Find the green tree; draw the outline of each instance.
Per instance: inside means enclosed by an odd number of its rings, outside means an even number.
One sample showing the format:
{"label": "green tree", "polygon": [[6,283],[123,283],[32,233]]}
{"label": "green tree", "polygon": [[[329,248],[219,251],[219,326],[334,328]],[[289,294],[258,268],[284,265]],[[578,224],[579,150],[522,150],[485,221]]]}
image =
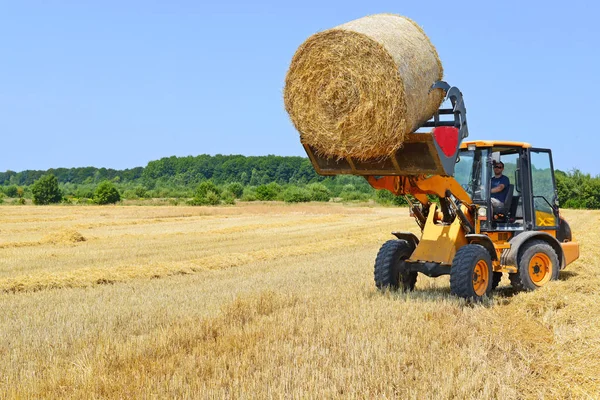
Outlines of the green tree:
{"label": "green tree", "polygon": [[59,188],[58,179],[51,174],[41,176],[37,181],[35,181],[31,189],[33,197],[33,203],[39,205],[45,205],[55,203],[59,203],[62,199],[62,194]]}
{"label": "green tree", "polygon": [[256,169],[252,169],[251,176],[249,183],[249,185],[254,186],[258,185],[260,184],[263,177],[263,174]]}
{"label": "green tree", "polygon": [[95,203],[100,204],[113,204],[118,202],[122,199],[118,190],[115,186],[113,182],[106,180],[100,183],[97,187],[94,193],[93,199]]}
{"label": "green tree", "polygon": [[600,208],[600,177],[592,177],[588,174],[583,173],[579,170],[575,169],[566,173],[559,170],[555,171],[555,176],[559,200],[561,207],[568,208],[580,208],[595,209]]}

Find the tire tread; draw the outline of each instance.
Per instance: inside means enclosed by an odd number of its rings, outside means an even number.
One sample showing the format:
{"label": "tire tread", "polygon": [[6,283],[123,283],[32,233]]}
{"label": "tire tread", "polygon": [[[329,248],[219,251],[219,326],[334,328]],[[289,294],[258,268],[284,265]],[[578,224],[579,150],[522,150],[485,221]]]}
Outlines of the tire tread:
{"label": "tire tread", "polygon": [[[450,275],[450,287],[453,294],[463,298],[479,300],[484,296],[477,296],[473,289],[472,280],[473,269],[479,259],[484,259],[488,264],[488,268],[492,268],[491,258],[488,252],[483,246],[476,244],[468,244],[458,249],[453,260]],[[484,295],[490,295],[492,284],[490,279],[490,283]]]}
{"label": "tire tread", "polygon": [[382,245],[376,257],[374,269],[374,279],[377,288],[381,290],[387,289],[396,290],[402,285],[402,290],[413,290],[417,279],[417,272],[412,272],[402,271],[402,266],[397,262],[403,257],[408,257],[412,252],[413,248],[406,240],[389,240]]}
{"label": "tire tread", "polygon": [[520,250],[518,258],[518,273],[509,274],[509,276],[513,289],[517,291],[531,291],[539,288],[531,283],[529,283],[527,275],[529,271],[524,268],[521,265],[523,258],[529,250],[538,246],[546,249],[554,264],[554,268],[552,272],[552,276],[550,280],[557,280],[559,275],[560,266],[556,252],[545,240],[533,240],[532,241],[526,242]]}

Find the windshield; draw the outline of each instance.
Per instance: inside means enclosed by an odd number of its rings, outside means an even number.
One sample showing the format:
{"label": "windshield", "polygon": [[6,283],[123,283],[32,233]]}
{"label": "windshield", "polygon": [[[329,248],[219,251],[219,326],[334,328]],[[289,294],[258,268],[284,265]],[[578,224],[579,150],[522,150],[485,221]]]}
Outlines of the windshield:
{"label": "windshield", "polygon": [[456,163],[454,176],[457,181],[467,192],[474,202],[485,202],[488,198],[488,190],[489,186],[488,182],[489,170],[488,156],[489,152],[488,149],[481,149],[469,150],[465,149],[460,151],[459,156],[459,161]]}

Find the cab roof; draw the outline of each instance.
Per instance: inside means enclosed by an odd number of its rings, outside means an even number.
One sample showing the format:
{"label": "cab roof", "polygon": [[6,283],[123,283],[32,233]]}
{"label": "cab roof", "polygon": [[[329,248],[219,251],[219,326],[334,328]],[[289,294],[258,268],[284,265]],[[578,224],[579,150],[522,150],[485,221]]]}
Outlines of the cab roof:
{"label": "cab roof", "polygon": [[477,147],[513,147],[528,148],[532,147],[531,144],[524,142],[505,141],[497,140],[473,140],[469,141],[463,141],[460,146],[461,149],[465,149],[469,145],[473,145],[473,144]]}

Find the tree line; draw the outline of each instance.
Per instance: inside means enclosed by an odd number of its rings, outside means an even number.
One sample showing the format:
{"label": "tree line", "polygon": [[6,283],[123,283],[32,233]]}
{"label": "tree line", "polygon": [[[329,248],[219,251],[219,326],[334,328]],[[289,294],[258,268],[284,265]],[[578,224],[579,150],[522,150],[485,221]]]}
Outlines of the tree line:
{"label": "tree line", "polygon": [[[185,201],[191,204],[231,204],[237,199],[248,201],[259,200],[280,200],[292,202],[307,201],[327,201],[333,197],[346,201],[361,201],[372,200],[386,204],[404,204],[403,198],[397,198],[386,191],[376,191],[361,177],[345,175],[326,177],[318,175],[307,158],[294,156],[199,155],[184,157],[172,156],[149,162],[146,166],[120,170],[90,167],[78,168],[57,168],[44,171],[40,170],[12,171],[0,172],[0,197],[11,198],[15,201],[23,203],[28,198],[36,202],[35,194],[41,182],[45,182],[54,176],[61,201],[80,203],[97,203],[105,201],[108,192],[113,193],[109,197],[111,201],[116,198],[115,191],[119,194],[119,199],[168,198],[176,202]],[[600,209],[600,176],[593,177],[578,170],[566,172],[556,170],[555,174],[560,204],[566,208]],[[58,197],[57,192],[52,192],[53,203]]]}
{"label": "tree line", "polygon": [[270,155],[266,156],[218,155],[200,155],[195,156],[180,157],[172,156],[149,162],[146,167],[140,167],[122,170],[90,167],[76,168],[58,168],[45,171],[39,170],[28,170],[20,172],[8,171],[0,173],[0,185],[8,185],[27,186],[32,184],[43,175],[50,174],[55,175],[60,183],[84,184],[97,183],[106,180],[118,182],[135,182],[147,185],[159,181],[171,181],[175,184],[198,184],[205,180],[211,180],[217,184],[232,182],[239,182],[245,185],[251,185],[255,186],[272,182],[276,182],[280,184],[295,183],[305,184],[315,180],[321,180],[320,176],[316,174],[308,158],[293,156],[278,156]]}

